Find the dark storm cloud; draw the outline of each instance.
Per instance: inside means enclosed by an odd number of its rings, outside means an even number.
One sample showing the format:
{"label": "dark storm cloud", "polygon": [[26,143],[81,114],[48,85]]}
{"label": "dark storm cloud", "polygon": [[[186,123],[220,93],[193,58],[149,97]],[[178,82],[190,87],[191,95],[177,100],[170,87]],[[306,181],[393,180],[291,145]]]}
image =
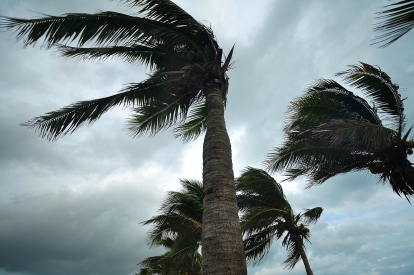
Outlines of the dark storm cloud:
{"label": "dark storm cloud", "polygon": [[1,226],[0,231],[0,240],[2,247],[0,254],[0,266],[8,272],[23,272],[38,274],[113,274],[119,272],[127,274],[135,268],[140,259],[148,253],[145,241],[142,237],[147,229],[138,224],[148,217],[148,213],[156,211],[151,206],[150,198],[158,195],[149,189],[130,186],[121,186],[114,190],[97,190],[93,192],[77,193],[69,190],[58,193],[53,193],[36,196],[29,195],[16,197],[11,201],[1,204],[0,211]]}

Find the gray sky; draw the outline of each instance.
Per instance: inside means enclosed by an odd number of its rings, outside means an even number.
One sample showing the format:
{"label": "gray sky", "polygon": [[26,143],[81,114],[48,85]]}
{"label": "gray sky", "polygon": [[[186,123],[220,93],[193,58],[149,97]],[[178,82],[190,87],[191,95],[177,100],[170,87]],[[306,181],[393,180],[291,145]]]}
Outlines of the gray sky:
{"label": "gray sky", "polygon": [[[137,263],[149,256],[158,255],[160,251],[146,247],[146,228],[139,224],[155,214],[166,191],[179,189],[178,178],[201,179],[202,138],[185,144],[175,139],[171,131],[165,131],[152,138],[145,137],[134,139],[127,135],[125,122],[130,113],[128,109],[115,108],[90,127],[83,127],[71,135],[50,143],[30,129],[18,125],[22,122],[77,101],[106,96],[115,93],[128,83],[142,81],[148,71],[141,66],[113,59],[102,62],[87,62],[60,58],[51,50],[42,49],[40,44],[25,48],[9,33],[0,33],[0,205],[0,275],[47,275],[92,274],[127,275],[139,271]],[[223,0],[197,1],[181,0],[176,2],[197,19],[212,26],[220,44],[227,53],[235,42],[235,68],[229,72],[230,87],[226,121],[232,144],[235,176],[247,165],[258,167],[271,148],[280,144],[283,119],[289,102],[302,94],[305,88],[317,78],[333,78],[334,74],[360,61],[379,66],[400,86],[401,94],[409,97],[405,102],[409,128],[414,122],[413,102],[414,72],[414,32],[409,33],[397,42],[382,50],[370,45],[373,38],[374,13],[390,2],[385,0],[373,1],[369,0],[259,1]],[[320,186],[305,190],[306,178],[282,184],[289,200],[296,210],[320,206],[326,208],[321,220],[310,228],[312,235],[307,250],[312,270],[318,275],[383,274],[413,275],[414,271],[414,229],[413,206],[393,193],[388,185],[376,184],[376,178],[367,173],[355,173],[334,178]],[[39,16],[36,12],[57,15],[70,12],[95,12],[99,10],[114,10],[126,13],[134,13],[116,1],[94,0],[0,0],[0,15],[31,18]],[[288,255],[278,240],[258,266],[249,268],[249,274],[260,275],[281,274],[305,274],[301,261],[293,270],[284,270],[282,264]]]}

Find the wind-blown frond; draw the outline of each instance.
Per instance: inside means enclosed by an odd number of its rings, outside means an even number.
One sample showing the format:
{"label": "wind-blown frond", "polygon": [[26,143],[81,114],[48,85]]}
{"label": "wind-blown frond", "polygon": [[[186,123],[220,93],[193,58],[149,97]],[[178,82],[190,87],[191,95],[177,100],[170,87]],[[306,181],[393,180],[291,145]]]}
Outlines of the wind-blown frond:
{"label": "wind-blown frond", "polygon": [[291,234],[287,234],[284,239],[282,243],[282,246],[286,247],[286,248],[288,252],[288,258],[284,261],[285,267],[285,268],[289,269],[293,269],[296,264],[300,261],[301,257],[299,250],[300,250],[299,246],[303,244],[296,242]]}
{"label": "wind-blown frond", "polygon": [[187,142],[191,140],[195,140],[197,138],[206,131],[207,125],[207,114],[206,107],[203,101],[201,104],[194,107],[190,112],[190,114],[187,119],[184,123],[174,128],[175,136],[181,138],[183,142]]}
{"label": "wind-blown frond", "polygon": [[237,198],[239,205],[239,209],[242,215],[240,219],[243,232],[245,236],[244,242],[245,248],[246,258],[249,263],[257,264],[268,252],[273,241],[281,238],[285,235],[281,244],[288,250],[288,257],[285,263],[287,268],[293,268],[300,259],[307,261],[306,255],[304,255],[304,240],[309,241],[310,234],[309,229],[299,222],[305,222],[314,223],[318,220],[322,213],[322,207],[317,207],[312,209],[308,209],[303,213],[295,215],[291,206],[285,197],[282,188],[269,174],[262,170],[250,167],[246,167],[243,171],[240,177],[236,178],[236,190],[239,192]]}
{"label": "wind-blown frond", "polygon": [[256,202],[260,204],[263,209],[268,206],[280,205],[282,210],[285,207],[287,202],[284,195],[282,187],[267,173],[265,171],[251,167],[246,167],[242,172],[241,176],[236,179],[236,190],[241,193],[238,197],[239,208],[242,212],[247,209],[251,209],[252,204]]}
{"label": "wind-blown frond", "polygon": [[[149,69],[164,70],[179,68],[185,65],[188,61],[187,52],[173,51],[159,45],[150,47],[141,45],[125,46],[99,47],[100,48],[85,48],[73,47],[62,45],[57,45],[57,52],[64,57],[73,58],[78,58],[86,60],[94,59],[99,60],[104,60],[111,57],[119,57],[123,60],[131,63],[138,62],[151,68]],[[174,63],[174,68],[169,65]]]}
{"label": "wind-blown frond", "polygon": [[203,208],[203,192],[201,182],[194,180],[181,179],[182,190],[175,192],[168,192],[166,197],[162,203],[159,210],[160,214],[145,221],[142,224],[151,226],[148,235],[148,244],[151,246],[163,246],[168,251],[159,256],[148,258],[139,264],[143,267],[142,271],[144,275],[147,270],[165,273],[154,273],[157,274],[183,274],[188,271],[191,274],[200,274],[201,270],[201,256],[197,251],[201,244],[201,240]]}
{"label": "wind-blown frond", "polygon": [[414,0],[404,0],[385,6],[386,10],[381,12],[377,12],[377,17],[375,18],[382,21],[378,23],[374,26],[374,31],[379,32],[384,34],[379,35],[373,39],[377,41],[372,44],[383,44],[379,46],[383,48],[393,43],[404,35],[412,29],[414,28]]}
{"label": "wind-blown frond", "polygon": [[314,207],[316,208],[309,209],[305,209],[305,213],[304,211],[301,215],[301,219],[302,219],[304,223],[308,224],[315,223],[319,220],[320,216],[322,215],[323,209],[322,207]]}
{"label": "wind-blown frond", "polygon": [[128,124],[129,124],[128,130],[134,137],[148,134],[153,136],[160,131],[170,127],[178,122],[182,122],[187,116],[187,114],[194,99],[193,95],[199,93],[199,88],[189,87],[185,90],[182,90],[183,94],[172,95],[164,100],[156,100],[144,106],[138,107],[134,109],[135,113],[129,120]]}
{"label": "wind-blown frond", "polygon": [[[406,197],[414,195],[414,167],[407,159],[407,155],[412,153],[414,142],[406,140],[411,130],[404,132],[405,120],[403,100],[398,92],[398,86],[392,82],[389,76],[378,68],[362,62],[352,66],[347,70],[336,74],[344,79],[346,83],[359,89],[373,101],[374,106],[370,106],[365,100],[346,90],[334,81],[322,79],[311,85],[303,96],[296,99],[292,102],[284,129],[285,133],[285,139],[281,146],[272,149],[265,161],[266,168],[271,172],[284,172],[287,180],[292,180],[300,176],[308,176],[308,187],[322,183],[336,175],[356,171],[368,170],[373,174],[378,175],[380,181],[389,183],[395,192]],[[381,119],[377,114],[377,110],[382,114]],[[387,128],[382,121],[388,122]]]}
{"label": "wind-blown frond", "polygon": [[275,238],[275,232],[277,232],[276,227],[279,225],[273,225],[258,231],[250,234],[245,238],[244,242],[246,258],[247,262],[254,265],[258,264],[269,251],[273,242]]}
{"label": "wind-blown frond", "polygon": [[351,65],[348,70],[337,73],[336,76],[342,77],[345,82],[361,90],[366,95],[373,100],[376,108],[381,112],[387,116],[387,119],[391,120],[393,127],[400,132],[405,119],[403,103],[401,96],[398,92],[398,85],[392,83],[390,78],[386,73],[381,71],[380,69],[365,63],[360,62],[360,65]]}
{"label": "wind-blown frond", "polygon": [[313,126],[318,125],[332,119],[338,119],[351,118],[368,121],[372,123],[381,125],[381,121],[374,109],[370,107],[368,103],[363,99],[355,95],[333,80],[321,79],[314,82],[311,86],[307,88],[305,95],[291,102],[289,109],[288,123],[285,127],[285,132],[296,131],[302,131],[308,129]]}
{"label": "wind-blown frond", "polygon": [[39,131],[40,136],[53,140],[72,132],[84,123],[92,124],[105,113],[115,106],[137,106],[149,104],[166,96],[166,86],[172,82],[176,81],[176,77],[168,76],[162,76],[160,77],[153,77],[140,83],[131,84],[122,90],[117,94],[108,97],[92,100],[78,102],[56,111],[50,112],[42,116],[35,118],[21,125],[32,127]]}

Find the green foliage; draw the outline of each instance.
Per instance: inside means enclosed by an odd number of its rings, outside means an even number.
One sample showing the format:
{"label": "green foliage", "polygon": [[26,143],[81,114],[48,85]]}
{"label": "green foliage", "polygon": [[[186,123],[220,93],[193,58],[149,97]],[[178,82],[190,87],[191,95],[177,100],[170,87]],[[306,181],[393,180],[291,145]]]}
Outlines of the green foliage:
{"label": "green foliage", "polygon": [[245,236],[244,242],[245,246],[246,257],[248,261],[254,264],[258,263],[268,252],[274,239],[278,240],[284,236],[282,244],[288,251],[288,259],[284,262],[286,267],[292,269],[301,258],[299,251],[300,247],[305,248],[305,241],[309,242],[310,232],[306,225],[317,222],[324,210],[320,207],[308,209],[304,212],[295,215],[291,206],[284,195],[282,187],[265,171],[247,166],[242,172],[241,176],[236,179],[236,190],[239,192],[237,196],[241,218],[240,217],[243,232]]}
{"label": "green foliage", "polygon": [[159,210],[160,214],[142,223],[151,227],[148,233],[148,242],[150,246],[163,246],[167,251],[163,254],[158,256],[150,257],[139,263],[142,267],[139,275],[152,274],[191,274],[201,274],[201,256],[198,252],[198,249],[201,244],[201,234],[203,210],[203,196],[202,185],[199,181],[183,179],[181,182],[183,189],[178,192],[169,192],[163,202]]}
{"label": "green foliage", "polygon": [[[139,83],[131,83],[117,94],[99,99],[78,102],[36,118],[22,124],[36,129],[42,137],[54,140],[74,131],[84,124],[92,124],[106,112],[116,106],[132,107],[133,111],[132,118],[128,121],[130,133],[134,136],[140,136],[144,134],[154,135],[160,131],[176,125],[174,132],[185,141],[197,138],[206,130],[205,118],[206,114],[200,107],[204,104],[204,84],[213,74],[221,76],[223,91],[223,105],[226,101],[228,79],[225,74],[231,61],[233,48],[221,67],[217,68],[217,60],[221,62],[221,51],[211,29],[197,21],[172,1],[138,0],[124,0],[123,2],[132,8],[140,7],[136,15],[129,15],[108,11],[104,11],[93,14],[70,13],[59,16],[46,15],[36,19],[25,19],[6,17],[0,17],[0,29],[15,31],[17,40],[22,39],[25,46],[41,41],[46,48],[55,48],[60,55],[64,57],[88,60],[104,60],[111,57],[118,57],[128,62],[141,64],[149,67],[152,72],[147,79]],[[184,70],[189,64],[193,64],[196,59],[202,72],[191,69]],[[195,55],[191,58],[187,55],[191,52]]]}
{"label": "green foliage", "polygon": [[[407,198],[414,194],[414,169],[406,157],[414,144],[408,140],[410,130],[403,135],[406,122],[403,101],[398,91],[398,85],[392,83],[390,77],[378,68],[364,63],[352,66],[347,70],[337,74],[348,84],[358,89],[373,102],[373,106],[369,105],[367,101],[347,90],[335,81],[322,79],[309,86],[304,95],[294,100],[291,104],[285,128],[285,139],[281,146],[275,148],[269,153],[265,162],[269,171],[274,172],[284,171],[288,181],[300,176],[308,176],[308,187],[322,183],[336,175],[353,171],[369,170],[379,177],[380,181],[389,183],[395,192],[399,195],[403,195]],[[372,169],[373,165],[379,162],[382,164],[381,168]]]}
{"label": "green foliage", "polygon": [[377,19],[382,20],[374,26],[374,31],[383,33],[375,38],[376,42],[373,44],[383,44],[379,47],[385,47],[393,43],[404,35],[411,30],[414,26],[414,0],[404,0],[385,6],[386,10],[381,12],[376,13],[377,15]]}

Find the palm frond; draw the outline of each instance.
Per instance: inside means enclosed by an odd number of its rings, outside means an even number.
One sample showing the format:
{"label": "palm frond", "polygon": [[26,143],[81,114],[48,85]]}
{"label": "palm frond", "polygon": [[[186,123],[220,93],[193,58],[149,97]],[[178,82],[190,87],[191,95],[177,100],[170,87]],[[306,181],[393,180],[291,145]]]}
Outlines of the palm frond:
{"label": "palm frond", "polygon": [[245,212],[240,220],[242,229],[242,231],[248,234],[256,233],[268,227],[273,224],[276,220],[280,219],[284,219],[289,213],[285,210],[269,207],[256,207],[249,210]]}
{"label": "palm frond", "polygon": [[[171,70],[183,67],[188,61],[187,53],[183,51],[174,51],[160,45],[152,46],[137,45],[127,46],[98,47],[92,48],[86,48],[72,47],[64,45],[56,45],[58,53],[64,57],[73,58],[78,58],[86,60],[104,60],[111,57],[120,57],[125,61],[130,63],[137,62],[149,67],[152,70],[158,70],[171,71]],[[174,63],[174,67],[170,66]]]}
{"label": "palm frond", "polygon": [[403,102],[401,96],[398,92],[398,85],[392,83],[390,78],[386,73],[381,71],[380,69],[365,63],[360,62],[360,65],[350,65],[348,70],[337,73],[336,76],[341,76],[345,82],[356,88],[361,89],[364,93],[366,95],[372,99],[377,109],[385,115],[387,119],[391,120],[392,126],[396,131],[401,132],[405,120]]}
{"label": "palm frond", "polygon": [[291,234],[287,234],[283,242],[282,243],[283,246],[285,246],[288,252],[288,258],[284,261],[285,267],[285,268],[289,269],[293,269],[297,263],[301,260],[301,257],[299,251],[299,247],[297,246],[301,245],[291,239]]}
{"label": "palm frond", "polygon": [[[15,30],[17,39],[24,38],[24,46],[33,44],[42,38],[44,39],[44,44],[48,49],[58,43],[65,44],[75,42],[79,47],[88,42],[90,42],[97,46],[106,46],[151,45],[168,44],[170,47],[187,45],[197,48],[200,42],[209,43],[209,40],[201,41],[196,35],[200,29],[200,25],[193,25],[189,26],[185,25],[181,28],[168,24],[146,18],[131,16],[115,12],[107,11],[94,14],[74,13],[65,14],[61,16],[56,16],[46,15],[42,18],[36,19],[25,19],[6,17],[1,17],[0,24],[0,28],[10,30]],[[199,51],[206,51],[200,48]]]}
{"label": "palm frond", "polygon": [[316,208],[309,209],[305,209],[305,210],[302,214],[301,212],[300,218],[305,224],[309,224],[316,223],[319,219],[322,214],[323,210],[323,208],[321,207],[314,207]]}
{"label": "palm frond", "polygon": [[190,110],[190,114],[185,122],[174,129],[175,137],[180,137],[184,143],[192,140],[194,140],[207,130],[207,113],[204,101],[200,104],[195,106]]}
{"label": "palm frond", "polygon": [[381,125],[381,121],[373,108],[363,99],[355,95],[333,80],[319,79],[306,89],[306,94],[290,103],[289,114],[285,128],[285,132],[296,131],[302,131],[325,122],[331,119],[339,119],[352,118],[361,120],[365,120],[372,123]]}
{"label": "palm frond", "polygon": [[166,96],[166,89],[171,82],[175,82],[179,80],[176,76],[162,76],[160,77],[153,77],[140,83],[131,84],[117,94],[111,96],[93,100],[85,101],[81,101],[68,106],[56,111],[50,112],[40,117],[36,117],[21,125],[31,127],[39,131],[40,136],[46,137],[50,140],[55,140],[74,131],[83,124],[92,124],[105,113],[115,106],[145,105]]}
{"label": "palm frond", "polygon": [[[350,152],[362,152],[373,153],[382,151],[390,147],[397,134],[396,132],[381,125],[372,124],[368,122],[350,119],[333,119],[328,122],[320,125],[308,132],[305,139],[309,142],[317,144],[323,144],[327,147],[338,148],[342,148]],[[299,133],[297,139],[301,140]]]}
{"label": "palm frond", "polygon": [[275,236],[275,232],[277,231],[277,225],[273,225],[263,229],[255,233],[247,235],[247,236],[244,240],[244,244],[247,263],[255,265],[258,264],[269,251],[272,244]]}
{"label": "palm frond", "polygon": [[186,119],[190,106],[200,100],[201,92],[197,86],[184,86],[176,81],[167,83],[162,88],[171,92],[165,94],[165,98],[156,99],[146,105],[135,108],[135,114],[128,120],[129,127],[128,129],[131,135],[135,137],[147,134],[153,136],[160,131],[168,128],[177,123],[180,123]]}
{"label": "palm frond", "polygon": [[236,190],[242,193],[238,198],[240,211],[244,211],[245,208],[250,209],[251,203],[255,201],[259,203],[261,207],[275,207],[280,206],[280,209],[284,209],[288,204],[282,189],[281,185],[276,182],[268,173],[262,170],[251,167],[246,167],[242,172],[242,174],[236,180]]}
{"label": "palm frond", "polygon": [[[197,44],[197,46],[202,45],[208,47],[207,53],[215,53],[219,47],[214,38],[212,30],[194,19],[194,18],[173,2],[166,0],[161,1],[157,0],[121,0],[132,7],[137,6],[141,6],[140,14],[145,14],[145,18],[161,22],[165,24],[171,25],[178,29],[183,29],[186,33],[190,33],[194,35],[198,42],[203,42]],[[214,56],[209,56],[209,59],[214,58]],[[199,47],[197,51],[201,51]]]}
{"label": "palm frond", "polygon": [[383,48],[393,43],[404,35],[411,30],[414,26],[414,0],[404,0],[396,3],[385,6],[386,10],[381,12],[377,12],[377,17],[375,18],[382,21],[378,23],[374,26],[374,31],[379,32],[384,34],[376,36],[374,40],[377,40],[372,44],[383,44],[379,46]]}

